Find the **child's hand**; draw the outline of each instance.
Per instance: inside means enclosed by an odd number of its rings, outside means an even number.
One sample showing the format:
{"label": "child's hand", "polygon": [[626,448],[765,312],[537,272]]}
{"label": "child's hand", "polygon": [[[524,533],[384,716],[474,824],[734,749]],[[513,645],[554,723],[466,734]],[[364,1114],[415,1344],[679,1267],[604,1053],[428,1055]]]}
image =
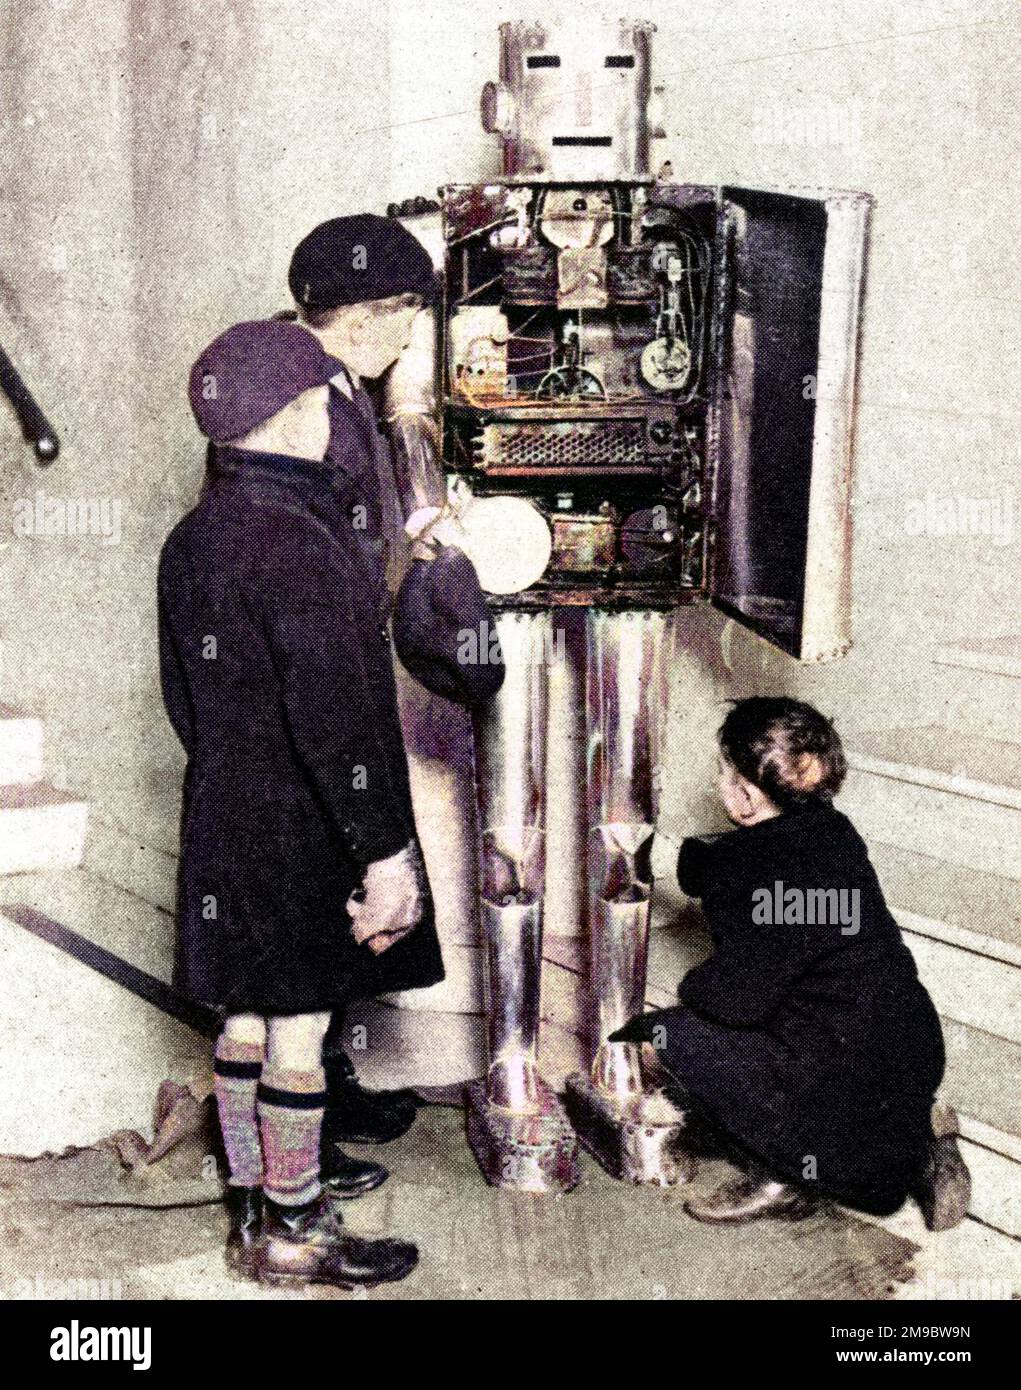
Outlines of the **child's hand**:
{"label": "child's hand", "polygon": [[417,845],[411,843],[395,855],[369,865],[365,871],[363,887],[351,895],[346,905],[351,922],[352,935],[359,944],[368,944],[375,954],[380,954],[416,926],[424,910],[422,875]]}
{"label": "child's hand", "polygon": [[368,939],[366,943],[370,951],[376,955],[380,955],[406,936],[414,928],[409,928],[399,932],[388,932],[380,933]]}

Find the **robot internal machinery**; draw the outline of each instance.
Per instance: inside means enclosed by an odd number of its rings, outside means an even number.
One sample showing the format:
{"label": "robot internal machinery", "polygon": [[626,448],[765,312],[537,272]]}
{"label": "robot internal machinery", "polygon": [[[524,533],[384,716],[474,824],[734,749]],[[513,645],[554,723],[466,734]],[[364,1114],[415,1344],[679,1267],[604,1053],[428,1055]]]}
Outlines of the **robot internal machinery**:
{"label": "robot internal machinery", "polygon": [[[438,202],[393,208],[432,250],[443,281],[442,308],[421,314],[413,341],[388,382],[391,439],[406,515],[437,505],[459,516],[462,539],[493,602],[507,675],[501,692],[476,723],[476,766],[481,838],[480,897],[487,969],[488,1071],[468,1094],[468,1137],[489,1182],[532,1191],[568,1190],[576,1182],[578,1139],[616,1177],[670,1186],[689,1177],[679,1138],[685,1122],[634,1045],[606,1041],[644,1002],[665,667],[676,613],[686,603],[708,598],[735,620],[802,661],[839,657],[849,646],[849,499],[856,347],[870,199],[858,193],[774,192],[673,182],[668,165],[653,176],[652,146],[663,134],[651,72],[652,24],[623,22],[584,28],[553,21],[500,27],[500,78],[482,91],[482,124],[502,142],[502,173],[487,182],[446,185]],[[541,1076],[538,1061],[546,843],[547,704],[551,655],[566,630],[585,705],[586,922],[590,1067],[568,1078],[564,1103]]]}

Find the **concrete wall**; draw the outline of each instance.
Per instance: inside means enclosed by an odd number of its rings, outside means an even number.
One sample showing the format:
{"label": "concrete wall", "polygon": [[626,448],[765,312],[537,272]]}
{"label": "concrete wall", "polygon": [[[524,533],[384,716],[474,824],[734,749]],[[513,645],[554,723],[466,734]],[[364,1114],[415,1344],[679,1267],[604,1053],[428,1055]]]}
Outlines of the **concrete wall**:
{"label": "concrete wall", "polygon": [[[0,646],[3,695],[46,719],[51,773],[123,825],[173,842],[181,761],[159,701],[154,620],[155,564],[163,536],[196,498],[205,452],[186,405],[186,373],[197,352],[215,333],[241,317],[260,317],[288,304],[286,269],[293,244],[321,218],[385,200],[390,144],[385,125],[368,140],[355,134],[390,88],[385,12],[339,0],[303,7],[280,0],[112,0],[89,8],[64,0],[20,0],[0,36],[0,232],[0,337],[57,426],[64,447],[50,471],[38,470],[6,406],[0,406]],[[12,507],[43,489],[49,499],[91,498],[120,508],[120,542],[12,537]]]}

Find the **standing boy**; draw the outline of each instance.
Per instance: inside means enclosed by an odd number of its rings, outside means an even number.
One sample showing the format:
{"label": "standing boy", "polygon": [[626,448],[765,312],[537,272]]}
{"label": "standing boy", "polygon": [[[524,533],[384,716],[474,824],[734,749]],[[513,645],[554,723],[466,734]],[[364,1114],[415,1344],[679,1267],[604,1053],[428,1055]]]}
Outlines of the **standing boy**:
{"label": "standing boy", "polygon": [[[374,586],[383,592],[388,568],[394,578],[393,548],[403,529],[388,448],[377,427],[373,404],[361,381],[378,379],[391,367],[408,342],[416,315],[434,296],[436,278],[430,257],[416,238],[398,221],[368,213],[333,218],[317,226],[300,242],[293,255],[287,279],[301,320],[339,364],[329,390],[330,439],[326,457],[352,545],[357,547]],[[373,1092],[361,1087],[346,1049],[345,1008],[335,1008],[323,1053],[328,1095],[324,1129],[323,1163],[334,1183],[365,1181],[364,1161],[352,1160],[339,1145],[347,1142],[380,1143],[394,1139],[409,1129],[417,1109],[409,1092]],[[354,979],[348,1001],[365,996]]]}
{"label": "standing boy", "polygon": [[353,996],[428,985],[443,977],[438,941],[428,914],[386,633],[386,593],[348,523],[345,494],[325,456],[329,442],[328,384],[340,368],[311,333],[294,323],[240,323],[211,343],[193,367],[189,394],[198,425],[215,446],[210,486],[163,546],[159,577],[161,666],[166,708],[188,754],[182,827],[178,984],[192,998],[217,1007],[226,1018],[215,1056],[217,1099],[230,1170],[228,1263],[266,1281],[298,1279],[352,1286],[404,1278],[417,1262],[415,1246],[396,1240],[366,1241],[347,1235],[320,1177],[320,1138],[326,1096],[321,1049],[332,1011]]}

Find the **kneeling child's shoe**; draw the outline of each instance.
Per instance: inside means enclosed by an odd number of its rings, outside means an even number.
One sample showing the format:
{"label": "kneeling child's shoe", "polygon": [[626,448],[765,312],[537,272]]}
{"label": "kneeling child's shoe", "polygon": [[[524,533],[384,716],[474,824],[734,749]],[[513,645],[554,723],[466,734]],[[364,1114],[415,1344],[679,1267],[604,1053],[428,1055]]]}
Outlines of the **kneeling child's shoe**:
{"label": "kneeling child's shoe", "polygon": [[784,1182],[764,1176],[749,1174],[737,1180],[725,1184],[705,1198],[692,1198],[684,1203],[684,1210],[695,1219],[710,1224],[741,1224],[759,1219],[771,1218],[792,1221],[801,1220],[818,1210],[819,1203],[817,1199]]}
{"label": "kneeling child's shoe", "polygon": [[933,1110],[933,1136],[914,1194],[928,1229],[935,1232],[949,1230],[961,1223],[967,1215],[971,1196],[971,1176],[959,1148],[957,1116],[949,1107],[938,1105]]}

